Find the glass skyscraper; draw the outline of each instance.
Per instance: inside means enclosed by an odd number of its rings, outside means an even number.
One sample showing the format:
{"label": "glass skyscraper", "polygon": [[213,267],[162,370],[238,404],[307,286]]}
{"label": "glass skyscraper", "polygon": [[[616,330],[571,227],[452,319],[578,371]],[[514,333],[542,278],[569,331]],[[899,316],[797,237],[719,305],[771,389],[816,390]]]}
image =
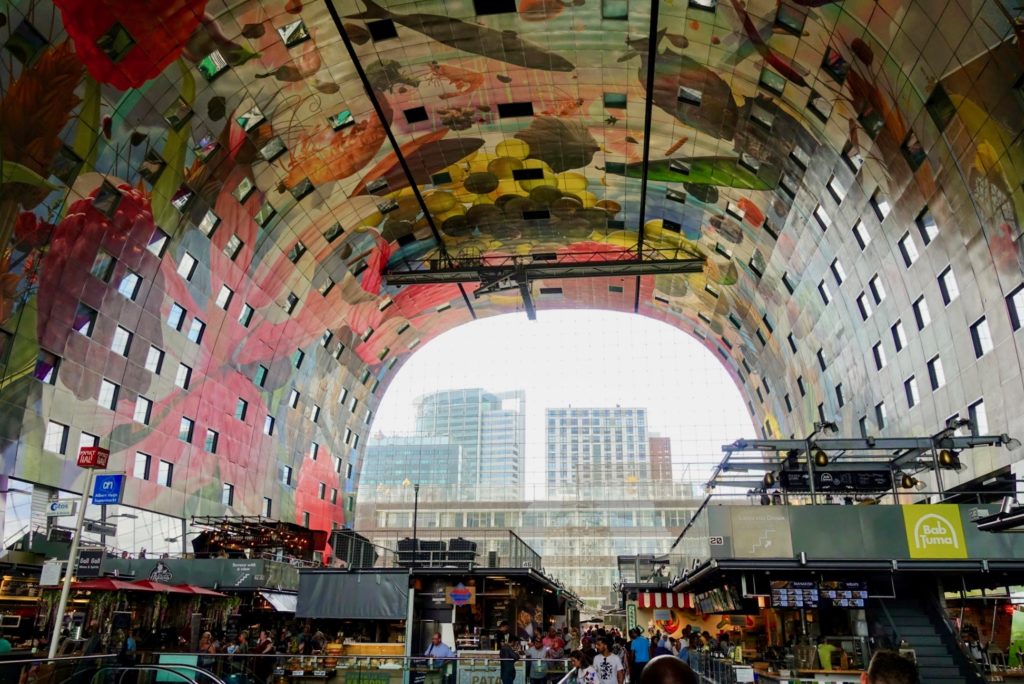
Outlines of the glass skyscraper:
{"label": "glass skyscraper", "polygon": [[548,496],[557,496],[571,489],[613,484],[619,482],[646,482],[650,477],[650,461],[648,455],[647,413],[645,408],[625,408],[616,406],[596,408],[548,408],[545,413],[546,435],[546,481]]}

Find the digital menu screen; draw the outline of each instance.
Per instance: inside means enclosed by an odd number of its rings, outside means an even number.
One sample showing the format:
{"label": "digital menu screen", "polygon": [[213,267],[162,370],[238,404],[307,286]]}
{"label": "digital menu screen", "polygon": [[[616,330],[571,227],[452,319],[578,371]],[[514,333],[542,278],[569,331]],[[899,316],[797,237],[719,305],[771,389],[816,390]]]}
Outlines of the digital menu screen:
{"label": "digital menu screen", "polygon": [[811,581],[771,581],[771,598],[772,606],[778,608],[813,608],[819,606],[819,592],[818,583]]}
{"label": "digital menu screen", "polygon": [[820,583],[819,587],[821,600],[823,604],[827,602],[835,607],[844,608],[864,608],[868,597],[867,585],[863,582],[830,581]]}

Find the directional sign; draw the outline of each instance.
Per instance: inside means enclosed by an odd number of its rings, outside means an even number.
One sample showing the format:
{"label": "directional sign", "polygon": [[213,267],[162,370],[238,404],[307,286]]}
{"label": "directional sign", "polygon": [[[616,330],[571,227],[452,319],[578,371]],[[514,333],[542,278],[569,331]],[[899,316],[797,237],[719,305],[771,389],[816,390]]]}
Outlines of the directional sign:
{"label": "directional sign", "polygon": [[104,552],[102,549],[84,549],[79,552],[75,574],[77,578],[94,577],[99,577],[101,574],[101,568]]}
{"label": "directional sign", "polygon": [[116,525],[112,524],[104,523],[93,521],[89,521],[84,524],[83,528],[85,532],[90,533],[111,536],[116,535],[117,531]]}
{"label": "directional sign", "polygon": [[51,501],[48,505],[46,513],[47,517],[55,517],[72,516],[76,514],[77,510],[78,500],[66,500]]}
{"label": "directional sign", "polygon": [[94,487],[92,495],[92,502],[96,505],[120,504],[123,486],[124,474],[114,474],[112,475],[97,475],[95,478]]}

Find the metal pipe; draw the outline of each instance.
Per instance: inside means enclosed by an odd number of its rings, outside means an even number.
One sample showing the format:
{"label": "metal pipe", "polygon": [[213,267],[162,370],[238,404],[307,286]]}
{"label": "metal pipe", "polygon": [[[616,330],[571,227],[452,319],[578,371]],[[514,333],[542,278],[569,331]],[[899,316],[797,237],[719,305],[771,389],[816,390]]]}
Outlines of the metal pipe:
{"label": "metal pipe", "polygon": [[[643,261],[644,237],[644,225],[646,218],[646,207],[650,153],[650,143],[653,118],[653,110],[658,37],[659,0],[651,0],[650,21],[648,44],[644,130],[642,149],[640,200],[638,216],[637,259]],[[641,283],[641,276],[637,275],[636,280],[634,302],[634,313],[639,311]]]}
{"label": "metal pipe", "polygon": [[51,660],[56,657],[64,617],[70,593],[72,577],[74,573],[82,534],[89,494],[92,488],[95,468],[86,468],[87,473],[85,486],[83,491],[76,522],[73,540],[69,552],[62,589],[55,617],[54,628],[52,632],[48,656]]}

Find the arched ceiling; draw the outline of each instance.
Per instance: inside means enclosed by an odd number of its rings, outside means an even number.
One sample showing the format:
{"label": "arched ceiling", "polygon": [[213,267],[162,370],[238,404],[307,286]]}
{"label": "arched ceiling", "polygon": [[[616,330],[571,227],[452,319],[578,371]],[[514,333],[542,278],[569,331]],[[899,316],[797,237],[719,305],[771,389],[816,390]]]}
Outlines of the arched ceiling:
{"label": "arched ceiling", "polygon": [[[5,14],[6,67],[0,125],[4,156],[3,241],[13,240],[11,283],[38,278],[38,348],[65,347],[68,327],[78,324],[81,282],[68,298],[68,273],[93,269],[99,244],[159,284],[160,295],[145,299],[152,339],[178,303],[208,327],[201,363],[225,387],[265,366],[282,389],[295,384],[316,397],[344,381],[277,370],[297,351],[330,350],[360,386],[359,395],[372,408],[396,364],[425,339],[471,318],[523,308],[519,288],[473,297],[477,282],[396,285],[395,273],[424,272],[459,263],[540,262],[702,259],[698,273],[531,279],[529,291],[537,308],[593,307],[632,311],[674,323],[718,353],[751,400],[751,410],[770,431],[799,431],[820,402],[839,412],[831,387],[869,383],[873,337],[855,300],[873,276],[904,299],[935,274],[908,276],[899,235],[933,218],[941,230],[944,256],[975,289],[979,302],[1000,302],[1022,279],[1017,239],[1024,215],[1021,8],[1003,0],[665,0],[259,1],[177,0],[164,2],[54,0],[19,4]],[[68,351],[84,369],[69,380],[77,397],[95,396],[100,379],[87,349]],[[793,417],[788,405],[802,367],[814,388]],[[244,301],[262,322],[255,332],[239,322]],[[102,302],[90,305],[116,321],[120,310]],[[211,388],[203,402],[234,402]],[[862,232],[885,246],[869,254]],[[926,227],[919,227],[915,252],[924,252]],[[1009,362],[1007,374],[1020,385],[1020,366]],[[168,404],[189,401],[170,390]],[[933,425],[933,416],[906,425]]]}

